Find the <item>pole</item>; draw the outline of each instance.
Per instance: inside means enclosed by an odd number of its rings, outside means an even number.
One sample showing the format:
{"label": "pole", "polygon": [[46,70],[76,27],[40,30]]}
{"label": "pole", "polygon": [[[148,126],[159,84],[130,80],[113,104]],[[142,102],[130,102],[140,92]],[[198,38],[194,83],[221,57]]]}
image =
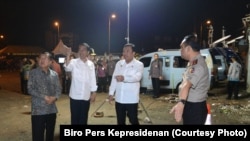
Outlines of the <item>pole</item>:
{"label": "pole", "polygon": [[117,17],[115,16],[117,15],[113,14],[109,16],[108,30],[108,54],[110,54],[110,47],[111,49],[110,45],[111,47],[111,41],[110,43],[111,37],[111,31],[110,33],[111,27],[111,19],[113,19]]}
{"label": "pole", "polygon": [[203,43],[202,38],[203,40],[202,36],[204,36],[202,34],[203,30],[202,32],[203,28],[202,26],[203,26],[201,22],[200,29],[200,45],[203,47],[202,41]]}
{"label": "pole", "polygon": [[211,47],[213,40],[213,26],[211,25],[209,25],[208,30],[208,43],[209,47]]}
{"label": "pole", "polygon": [[127,42],[128,44],[130,39],[129,38],[129,24],[130,14],[129,10],[130,12],[130,0],[127,0],[128,4],[127,17],[127,36],[126,40],[127,38]]}
{"label": "pole", "polygon": [[[245,70],[249,70],[250,68],[250,14],[247,14],[246,17],[242,18],[242,21],[246,30],[246,39],[248,42],[248,52],[246,65],[247,69]],[[250,75],[249,71],[245,72],[247,73],[246,76],[247,74],[246,86],[246,90],[248,94],[250,91]]]}
{"label": "pole", "polygon": [[60,39],[60,26],[59,28],[60,25],[58,23],[58,43]]}
{"label": "pole", "polygon": [[[225,28],[226,27],[222,26],[222,38],[225,37]],[[226,40],[222,41],[223,45],[223,47],[226,47],[226,41],[224,41]]]}
{"label": "pole", "polygon": [[60,26],[59,22],[56,21],[54,24],[57,28],[57,39],[59,43],[60,37],[60,30],[59,32],[60,28],[59,26]]}
{"label": "pole", "polygon": [[110,18],[109,16],[109,21],[108,34],[108,52],[110,55],[110,25],[111,23]]}
{"label": "pole", "polygon": [[[249,48],[248,49],[248,62],[247,67],[249,71],[250,67],[250,27],[248,27],[248,34],[247,32],[248,40],[248,44]],[[249,94],[250,90],[250,74],[248,71],[247,73],[247,91]]]}
{"label": "pole", "polygon": [[149,115],[147,111],[146,110],[146,109],[141,101],[142,100],[139,101],[146,115],[149,120],[148,123],[149,121],[152,125],[153,124],[152,120]]}
{"label": "pole", "polygon": [[107,99],[105,99],[99,106],[100,107],[96,107],[98,108],[91,114],[91,118],[103,105],[107,102]]}

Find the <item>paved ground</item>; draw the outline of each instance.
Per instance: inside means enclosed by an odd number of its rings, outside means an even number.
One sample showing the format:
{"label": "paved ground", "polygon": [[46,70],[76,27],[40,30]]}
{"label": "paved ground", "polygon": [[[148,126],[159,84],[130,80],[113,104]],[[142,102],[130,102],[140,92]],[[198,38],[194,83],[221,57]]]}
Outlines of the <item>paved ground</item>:
{"label": "paved ground", "polygon": [[[19,140],[24,140],[31,139],[30,109],[30,95],[24,95],[17,93],[5,90],[0,90],[0,97],[1,107],[0,111],[1,115],[0,120],[1,122],[0,140],[12,140],[10,141]],[[156,100],[152,99],[150,95],[141,95],[142,98],[139,111],[139,115],[140,123],[146,125],[172,124],[176,124],[172,116],[168,112],[168,110],[172,104],[170,104],[160,99]],[[107,94],[101,93],[98,94],[96,102],[91,104],[89,115],[89,124],[94,125],[116,125],[116,117],[114,109],[114,105],[110,105],[105,99],[107,96]],[[59,137],[59,125],[64,124],[70,124],[69,100],[67,95],[63,94],[57,102],[58,109],[59,111],[57,119],[56,130],[55,134]],[[104,113],[104,117],[94,117],[95,111]],[[144,122],[146,117],[152,121],[150,122]],[[144,106],[146,111],[144,111],[143,106]]]}
{"label": "paved ground", "polygon": [[[1,126],[0,133],[0,140],[3,141],[11,140],[12,141],[24,141],[31,140],[31,133],[30,110],[30,96],[21,94],[20,93],[19,77],[17,72],[6,73],[2,72],[1,74],[0,81],[1,90],[0,91],[0,122]],[[209,102],[212,108],[212,124],[250,124],[250,103],[249,94],[241,93],[241,99],[236,101],[237,100],[225,100],[226,97],[225,92],[225,84],[221,83],[220,89],[215,89],[209,92]],[[175,103],[175,96],[170,93],[172,92],[167,92],[158,99],[152,99],[150,94],[140,94],[141,98],[139,112],[139,117],[141,125],[175,125],[182,124],[174,122],[173,115],[169,115],[169,111]],[[89,115],[89,125],[116,125],[116,117],[115,112],[114,105],[110,105],[106,100],[107,94],[105,93],[99,93],[97,96],[96,102],[91,104]],[[56,140],[59,140],[59,126],[63,124],[70,124],[69,101],[68,95],[63,94],[57,102],[59,112],[58,114],[55,135]],[[96,111],[99,112],[103,112],[104,116],[99,118],[92,116]],[[148,118],[152,122],[146,122]]]}

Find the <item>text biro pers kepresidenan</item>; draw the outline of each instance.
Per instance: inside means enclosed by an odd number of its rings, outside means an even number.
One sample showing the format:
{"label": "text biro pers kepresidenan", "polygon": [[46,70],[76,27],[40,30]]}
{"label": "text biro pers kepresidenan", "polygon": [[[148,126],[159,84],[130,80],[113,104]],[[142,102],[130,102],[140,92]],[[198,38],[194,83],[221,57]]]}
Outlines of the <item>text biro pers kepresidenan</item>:
{"label": "text biro pers kepresidenan", "polygon": [[117,137],[121,138],[128,137],[168,137],[172,138],[187,137],[204,137],[208,138],[227,137],[238,137],[242,139],[244,139],[248,138],[248,127],[243,128],[245,126],[240,126],[241,128],[237,128],[238,126],[235,126],[235,128],[222,128],[224,127],[219,128],[217,128],[221,126],[216,126],[216,128],[210,125],[211,126],[204,126],[210,128],[193,129],[183,128],[181,128],[185,126],[177,126],[176,128],[172,128],[175,127],[171,125],[169,129],[166,125],[165,128],[158,128],[151,129],[151,126],[146,126],[150,128],[146,128],[143,126],[132,126],[128,128],[119,128],[115,126],[108,126],[108,128],[99,128],[99,126],[95,128],[91,127],[92,128],[88,128],[88,126],[83,126],[83,128],[74,128],[74,126],[61,126],[60,133],[60,137],[62,138],[73,137],[105,137],[103,136],[110,137]]}

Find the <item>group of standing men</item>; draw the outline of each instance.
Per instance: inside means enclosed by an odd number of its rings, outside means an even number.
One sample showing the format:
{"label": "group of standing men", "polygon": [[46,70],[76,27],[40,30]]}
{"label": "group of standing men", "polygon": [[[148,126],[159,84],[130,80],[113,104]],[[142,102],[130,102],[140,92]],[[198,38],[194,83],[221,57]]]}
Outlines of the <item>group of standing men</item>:
{"label": "group of standing men", "polygon": [[[200,52],[201,48],[195,39],[195,36],[189,35],[184,38],[180,45],[181,56],[189,62],[186,70],[183,76],[183,80],[180,86],[179,97],[179,102],[171,109],[170,113],[174,113],[175,120],[180,123],[182,120],[184,125],[189,124],[197,124],[204,125],[207,114],[207,96],[209,80],[208,69],[205,61]],[[32,132],[33,140],[44,140],[44,132],[46,131],[46,140],[52,140],[55,126],[57,109],[55,103],[60,96],[61,92],[61,87],[58,74],[49,67],[52,63],[52,59],[50,53],[43,53],[39,56],[38,63],[38,67],[30,72],[30,77],[28,83],[28,89],[29,93],[32,97]],[[127,116],[131,125],[139,125],[138,114],[138,104],[140,101],[140,83],[143,73],[144,66],[142,62],[134,58],[135,52],[135,48],[134,44],[128,43],[123,46],[123,59],[118,61],[115,66],[110,85],[109,89],[108,98],[110,105],[115,99],[115,109],[117,117],[117,125],[126,125],[126,118]],[[65,72],[71,72],[71,84],[69,93],[70,103],[71,125],[87,125],[88,121],[88,114],[91,102],[95,102],[97,88],[95,66],[93,62],[88,59],[90,48],[86,42],[79,45],[78,52],[79,54],[79,58],[69,59],[72,52],[71,47],[67,51],[67,56],[64,66]],[[162,77],[162,73],[160,70],[157,75],[152,72],[149,74],[155,87],[155,98],[159,96],[159,87],[157,85]],[[153,61],[152,69],[161,68],[162,66],[162,62],[158,61],[158,54],[154,55],[156,61]]]}

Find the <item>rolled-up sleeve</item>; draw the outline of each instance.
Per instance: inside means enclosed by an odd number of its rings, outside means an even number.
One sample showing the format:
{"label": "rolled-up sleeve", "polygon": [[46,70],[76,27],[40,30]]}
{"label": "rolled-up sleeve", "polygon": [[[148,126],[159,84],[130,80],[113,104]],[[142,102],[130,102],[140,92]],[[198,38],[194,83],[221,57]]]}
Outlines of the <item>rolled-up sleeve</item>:
{"label": "rolled-up sleeve", "polygon": [[90,72],[91,76],[91,80],[90,78],[91,82],[91,89],[90,87],[91,92],[93,92],[97,91],[97,84],[95,72],[95,66],[92,62],[91,67],[90,71],[92,72]]}

